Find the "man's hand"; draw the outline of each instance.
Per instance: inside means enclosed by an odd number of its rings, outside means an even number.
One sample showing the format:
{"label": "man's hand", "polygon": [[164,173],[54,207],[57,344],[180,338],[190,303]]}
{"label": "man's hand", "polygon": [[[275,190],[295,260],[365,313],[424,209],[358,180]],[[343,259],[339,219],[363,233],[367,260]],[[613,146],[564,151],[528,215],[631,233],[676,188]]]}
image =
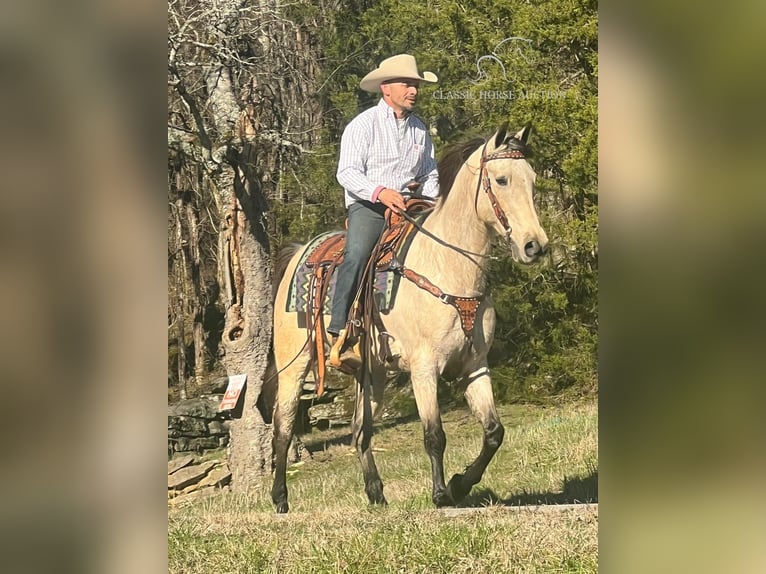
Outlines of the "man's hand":
{"label": "man's hand", "polygon": [[393,210],[396,213],[400,213],[401,211],[405,211],[405,204],[404,197],[396,190],[389,188],[384,188],[378,195],[377,200]]}

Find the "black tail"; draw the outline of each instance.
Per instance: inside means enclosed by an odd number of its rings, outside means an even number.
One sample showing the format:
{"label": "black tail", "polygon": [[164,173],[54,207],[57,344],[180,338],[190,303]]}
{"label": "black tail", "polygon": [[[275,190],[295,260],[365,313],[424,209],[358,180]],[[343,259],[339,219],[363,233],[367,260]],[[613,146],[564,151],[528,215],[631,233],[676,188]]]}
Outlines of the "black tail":
{"label": "black tail", "polygon": [[273,412],[278,390],[278,379],[275,359],[272,345],[269,352],[267,367],[264,376],[262,389],[257,401],[256,405],[263,419],[266,424],[272,424]]}

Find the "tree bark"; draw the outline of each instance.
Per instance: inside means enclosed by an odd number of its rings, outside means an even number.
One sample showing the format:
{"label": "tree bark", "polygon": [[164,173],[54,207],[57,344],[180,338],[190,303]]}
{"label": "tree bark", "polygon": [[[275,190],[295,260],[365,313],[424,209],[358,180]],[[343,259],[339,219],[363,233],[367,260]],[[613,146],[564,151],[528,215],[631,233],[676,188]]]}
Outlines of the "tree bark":
{"label": "tree bark", "polygon": [[229,459],[233,491],[244,492],[257,476],[270,472],[272,430],[256,406],[260,395],[271,343],[272,325],[271,280],[268,239],[265,233],[265,204],[257,179],[243,166],[247,163],[241,160],[252,152],[246,144],[241,157],[218,178],[217,184],[224,208],[222,216],[224,244],[228,255],[223,261],[229,266],[221,272],[230,278],[231,290],[225,301],[226,316],[222,344],[225,352],[224,361],[228,375],[247,374],[247,383],[236,413],[240,416],[232,421]]}
{"label": "tree bark", "polygon": [[191,285],[193,289],[194,298],[191,302],[190,309],[193,320],[194,373],[194,384],[198,389],[204,381],[206,372],[205,357],[205,334],[203,326],[204,316],[202,269],[200,246],[200,232],[199,219],[197,213],[199,206],[198,194],[190,190],[186,207],[191,274]]}
{"label": "tree bark", "polygon": [[176,259],[175,263],[176,277],[176,286],[177,306],[179,310],[177,321],[176,333],[177,349],[177,373],[179,389],[179,395],[182,401],[187,398],[186,375],[186,361],[185,328],[186,300],[185,293],[186,289],[185,282],[185,259],[183,249],[183,238],[182,227],[180,219],[180,212],[181,202],[179,199],[175,205],[175,225],[176,237],[175,247]]}
{"label": "tree bark", "polygon": [[[213,178],[221,207],[222,236],[226,255],[220,262],[227,266],[221,272],[230,286],[224,293],[225,324],[222,339],[224,354],[223,361],[228,375],[247,374],[247,382],[231,427],[229,458],[233,491],[243,492],[259,476],[271,470],[271,426],[266,424],[256,405],[260,395],[271,344],[272,316],[269,245],[265,224],[266,203],[260,188],[253,147],[246,143],[239,149],[230,143],[221,152],[220,173]],[[233,89],[230,72],[226,67],[220,67],[209,74],[207,83],[216,130],[230,142],[240,111]]]}
{"label": "tree bark", "polygon": [[[271,417],[264,399],[259,402],[271,345],[272,310],[266,198],[286,196],[284,183],[279,183],[284,170],[294,165],[311,144],[321,116],[314,79],[317,55],[310,38],[319,38],[321,26],[293,22],[283,12],[281,2],[272,0],[182,0],[169,6],[169,79],[173,103],[168,126],[168,147],[204,171],[213,193],[220,223],[217,261],[219,290],[225,321],[221,341],[222,363],[229,375],[247,374],[247,383],[231,428],[230,457],[233,490],[241,491],[271,468]],[[205,340],[194,319],[195,367],[202,364],[200,340]],[[193,236],[198,221],[190,211],[186,225]],[[191,263],[199,254],[199,245],[193,241],[189,244]],[[191,278],[195,284],[201,281],[199,274]],[[199,310],[187,304],[186,312]]]}

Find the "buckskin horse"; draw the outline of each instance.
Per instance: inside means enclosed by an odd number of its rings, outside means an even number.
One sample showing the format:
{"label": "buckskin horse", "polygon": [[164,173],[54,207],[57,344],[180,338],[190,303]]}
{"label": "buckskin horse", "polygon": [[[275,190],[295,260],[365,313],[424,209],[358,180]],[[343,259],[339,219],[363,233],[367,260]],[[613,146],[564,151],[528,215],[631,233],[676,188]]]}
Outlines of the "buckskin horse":
{"label": "buckskin horse", "polygon": [[[511,135],[505,123],[488,139],[479,138],[451,147],[439,162],[441,196],[413,238],[402,266],[418,279],[401,280],[393,307],[381,317],[389,345],[388,362],[374,359],[355,375],[357,379],[356,406],[352,422],[352,438],[363,472],[366,494],[371,504],[387,504],[371,445],[373,416],[379,411],[387,371],[408,371],[424,433],[424,444],[432,469],[432,502],[438,507],[455,505],[463,499],[479,481],[503,440],[504,430],[495,406],[487,355],[493,340],[496,319],[492,299],[485,291],[491,241],[498,236],[509,246],[513,260],[526,265],[537,261],[546,251],[548,239],[539,222],[532,198],[536,175],[527,160],[529,126]],[[303,250],[293,247],[283,273],[275,273],[274,332],[274,361],[279,374],[274,414],[274,479],[271,496],[277,513],[289,512],[286,478],[287,453],[292,437],[302,384],[311,366],[305,327],[299,327],[295,312],[287,312],[288,290]],[[445,484],[443,458],[446,444],[437,397],[437,381],[439,377],[466,385],[464,394],[468,405],[483,427],[483,445],[477,458]]]}

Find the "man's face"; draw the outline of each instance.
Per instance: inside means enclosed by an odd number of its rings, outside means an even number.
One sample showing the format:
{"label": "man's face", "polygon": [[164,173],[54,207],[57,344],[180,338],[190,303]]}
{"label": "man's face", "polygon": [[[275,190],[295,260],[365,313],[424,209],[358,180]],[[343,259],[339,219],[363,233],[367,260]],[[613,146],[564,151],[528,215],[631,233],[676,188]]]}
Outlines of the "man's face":
{"label": "man's face", "polygon": [[381,85],[381,91],[386,102],[391,106],[398,117],[401,117],[407,113],[413,111],[416,103],[420,81],[409,79],[395,79]]}

